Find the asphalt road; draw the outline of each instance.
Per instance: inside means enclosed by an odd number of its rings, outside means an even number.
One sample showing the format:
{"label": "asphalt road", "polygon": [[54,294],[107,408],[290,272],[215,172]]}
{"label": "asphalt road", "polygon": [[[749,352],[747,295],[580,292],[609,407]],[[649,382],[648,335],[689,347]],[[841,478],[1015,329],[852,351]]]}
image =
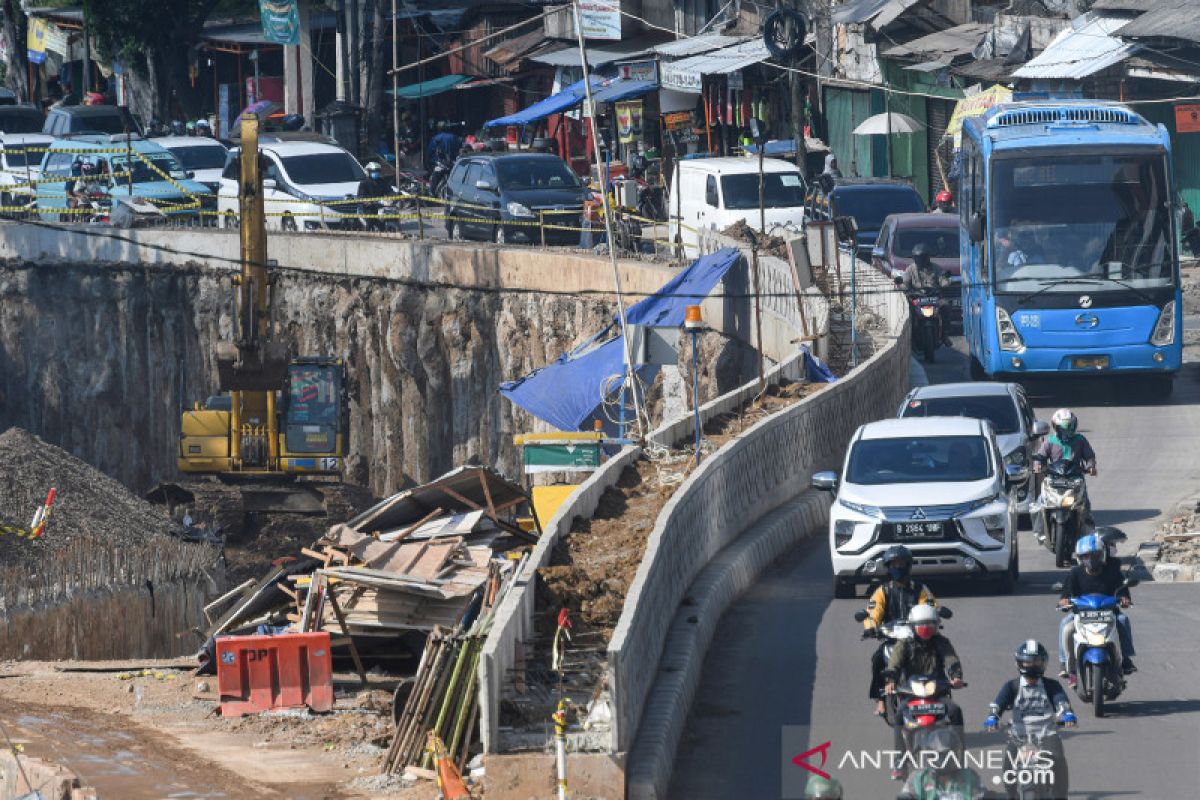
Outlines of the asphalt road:
{"label": "asphalt road", "polygon": [[[841,780],[850,799],[894,797],[899,788],[883,769],[855,769],[843,760],[845,752],[891,748],[891,732],[872,714],[867,696],[868,658],[876,643],[862,640],[852,616],[863,600],[833,600],[826,542],[817,537],[781,558],[723,617],[705,663],[702,680],[675,764],[669,798],[784,798],[785,777],[803,783],[806,773],[789,760],[805,750],[830,741],[826,769]],[[1082,724],[1065,735],[1073,798],[1145,797],[1160,800],[1189,800],[1200,794],[1200,696],[1195,679],[1200,657],[1200,584],[1143,584],[1134,590],[1135,607],[1131,611],[1140,670],[1104,719],[1098,720],[1072,695]],[[1169,402],[1148,401],[1125,385],[1093,381],[1031,387],[1040,418],[1064,404],[1074,408],[1097,451],[1101,473],[1090,484],[1098,524],[1117,524],[1138,540],[1152,532],[1157,517],[1200,489],[1196,454],[1200,448],[1200,364],[1188,363]],[[1011,653],[1023,639],[1038,637],[1054,654],[1058,621],[1052,584],[1061,577],[1048,552],[1026,530],[1019,534],[1022,576],[1016,595],[997,598],[967,587],[933,584],[945,604],[956,612],[944,628],[963,660],[969,687],[955,694],[965,711],[969,748],[1002,747],[1004,737],[980,732],[986,706],[1003,681],[1016,675]],[[933,383],[965,379],[965,357],[942,349],[928,372]]]}

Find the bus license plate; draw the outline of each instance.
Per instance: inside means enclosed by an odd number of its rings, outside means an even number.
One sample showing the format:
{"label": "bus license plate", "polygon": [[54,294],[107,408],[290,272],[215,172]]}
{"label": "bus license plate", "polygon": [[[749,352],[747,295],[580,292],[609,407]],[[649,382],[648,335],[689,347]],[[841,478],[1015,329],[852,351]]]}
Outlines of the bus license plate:
{"label": "bus license plate", "polygon": [[1083,357],[1077,357],[1073,358],[1072,362],[1074,369],[1107,369],[1110,364],[1110,360],[1108,356],[1085,356]]}
{"label": "bus license plate", "polygon": [[902,538],[936,538],[942,536],[943,526],[942,522],[903,522],[901,523],[895,523],[895,532],[897,537]]}

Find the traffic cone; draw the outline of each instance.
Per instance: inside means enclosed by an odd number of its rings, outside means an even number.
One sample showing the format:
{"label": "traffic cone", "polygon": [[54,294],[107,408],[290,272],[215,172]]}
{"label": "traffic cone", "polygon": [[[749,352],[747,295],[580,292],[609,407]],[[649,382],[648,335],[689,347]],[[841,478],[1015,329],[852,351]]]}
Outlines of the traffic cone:
{"label": "traffic cone", "polygon": [[436,732],[431,730],[428,735],[429,739],[427,749],[433,754],[435,771],[439,789],[444,800],[470,800],[471,795],[453,761],[448,755],[444,744]]}

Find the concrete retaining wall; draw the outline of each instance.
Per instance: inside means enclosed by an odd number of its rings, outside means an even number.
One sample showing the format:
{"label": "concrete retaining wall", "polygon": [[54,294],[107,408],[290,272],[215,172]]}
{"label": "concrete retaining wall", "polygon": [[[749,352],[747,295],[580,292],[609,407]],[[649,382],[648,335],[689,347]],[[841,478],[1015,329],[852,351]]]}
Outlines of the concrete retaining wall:
{"label": "concrete retaining wall", "polygon": [[[873,356],[834,385],[761,421],[715,454],[693,472],[660,513],[609,648],[609,683],[613,693],[614,721],[611,750],[630,753],[629,777],[636,776],[640,785],[661,797],[696,684],[693,678],[674,675],[681,667],[663,662],[665,643],[681,601],[694,587],[704,568],[760,520],[767,529],[775,526],[763,517],[806,489],[812,472],[836,466],[851,435],[861,423],[891,415],[908,386],[909,349],[907,308],[900,294],[888,290],[884,277],[868,273],[860,279],[864,289],[859,310],[875,313],[887,321],[887,334]],[[689,669],[699,669],[704,647],[688,650]],[[799,538],[807,529],[781,523]],[[651,688],[665,673],[668,686]],[[696,644],[707,643],[700,635]],[[671,658],[681,657],[672,649]]]}

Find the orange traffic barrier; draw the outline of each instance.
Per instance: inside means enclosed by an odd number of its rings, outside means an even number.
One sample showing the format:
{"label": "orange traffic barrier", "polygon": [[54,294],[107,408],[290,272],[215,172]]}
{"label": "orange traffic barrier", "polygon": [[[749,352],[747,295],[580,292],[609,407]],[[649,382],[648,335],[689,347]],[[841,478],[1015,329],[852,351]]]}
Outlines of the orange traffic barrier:
{"label": "orange traffic barrier", "polygon": [[270,636],[235,636],[219,637],[216,641],[217,663],[217,680],[222,716],[237,716],[274,709],[308,707],[316,712],[330,711],[333,705],[332,666],[329,632],[311,632]]}

